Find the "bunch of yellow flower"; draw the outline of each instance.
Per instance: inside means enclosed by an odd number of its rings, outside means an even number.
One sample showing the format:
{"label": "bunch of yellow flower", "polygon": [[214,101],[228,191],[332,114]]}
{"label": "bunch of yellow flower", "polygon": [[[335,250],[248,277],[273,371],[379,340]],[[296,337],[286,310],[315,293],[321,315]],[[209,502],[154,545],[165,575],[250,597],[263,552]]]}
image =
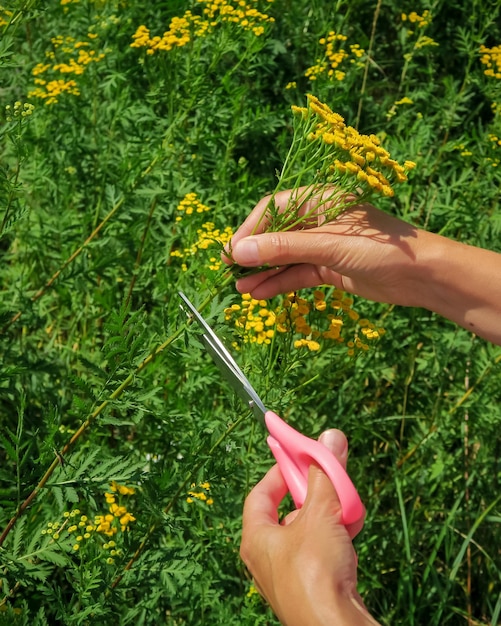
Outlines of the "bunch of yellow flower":
{"label": "bunch of yellow flower", "polygon": [[39,63],[33,68],[32,73],[36,87],[27,96],[42,99],[48,105],[57,103],[60,95],[64,93],[77,96],[81,93],[75,80],[59,77],[70,75],[79,76],[83,75],[90,64],[102,61],[106,56],[105,52],[98,52],[92,48],[91,40],[96,39],[97,33],[88,32],[86,41],[77,41],[72,37],[58,36],[51,38],[52,49],[46,52],[46,57],[49,62]]}
{"label": "bunch of yellow flower", "polygon": [[117,496],[125,496],[134,495],[135,491],[134,488],[124,486],[113,481],[110,488],[110,492],[105,493],[106,502],[109,506],[109,514],[95,516],[96,532],[100,532],[108,536],[112,536],[116,534],[119,529],[123,532],[129,529],[129,524],[135,521],[135,517],[129,512],[124,504],[117,503]]}
{"label": "bunch of yellow flower", "polygon": [[10,22],[11,19],[13,15],[13,11],[9,10],[4,7],[0,5],[0,27],[7,26]]}
{"label": "bunch of yellow flower", "polygon": [[[382,145],[380,138],[374,134],[366,135],[346,124],[344,119],[310,93],[307,97],[307,107],[292,106],[294,117],[294,131],[292,141],[276,186],[254,227],[254,231],[279,232],[310,227],[333,220],[348,208],[368,201],[376,192],[389,198],[394,195],[393,184],[407,181],[407,173],[417,165],[411,161],[405,161],[402,166]],[[290,189],[285,206],[277,206],[274,199],[280,191]],[[231,271],[237,276],[242,269],[235,263]],[[231,256],[231,246],[227,253]]]}
{"label": "bunch of yellow flower", "polygon": [[226,0],[196,0],[201,8],[202,16],[188,10],[180,17],[173,17],[166,32],[161,36],[156,35],[152,37],[149,28],[145,25],[140,25],[133,36],[132,48],[146,48],[146,52],[151,55],[158,51],[167,51],[184,46],[195,39],[204,37],[213,32],[218,25],[226,23],[231,23],[246,31],[252,32],[257,37],[264,33],[266,23],[270,23],[275,20],[266,14],[259,11],[254,7],[258,0],[239,0],[233,4]]}
{"label": "bunch of yellow flower", "polygon": [[210,483],[206,481],[199,484],[197,490],[197,485],[194,483],[191,484],[186,501],[188,504],[192,504],[196,500],[204,503],[210,507],[213,503],[213,499],[210,495]]}
{"label": "bunch of yellow flower", "polygon": [[77,96],[80,95],[80,91],[75,80],[71,79],[66,81],[62,79],[47,81],[43,79],[36,79],[35,82],[39,85],[43,85],[43,87],[37,87],[29,92],[28,96],[45,100],[45,104],[49,105],[57,103],[60,95],[64,93]]}
{"label": "bunch of yellow flower", "polygon": [[[63,519],[48,523],[41,532],[42,536],[49,536],[52,541],[56,543],[63,541],[75,552],[79,552],[92,538],[101,535],[111,538],[119,532],[126,532],[131,524],[136,519],[122,502],[117,503],[117,496],[121,501],[121,496],[130,496],[135,493],[135,489],[113,481],[110,486],[110,491],[105,493],[105,498],[109,508],[109,513],[95,516],[92,520],[78,509],[64,512]],[[109,565],[114,563],[113,556],[120,556],[121,551],[116,545],[115,541],[109,540],[102,544],[102,538],[98,544],[105,550],[111,550],[106,561]]]}
{"label": "bunch of yellow flower", "polygon": [[422,15],[420,15],[414,11],[408,14],[404,13],[401,14],[402,23],[408,21],[412,24],[415,25],[419,28],[424,28],[430,24],[431,20],[431,15],[429,10],[425,10]]}
{"label": "bunch of yellow flower", "polygon": [[[354,128],[346,125],[343,118],[313,96],[308,95],[308,108],[294,107],[293,111],[307,120],[313,120],[313,127],[307,135],[308,140],[315,144],[327,147],[326,151],[332,159],[326,159],[317,176],[325,183],[336,184],[339,176],[356,178],[356,189],[381,193],[386,196],[394,196],[392,182],[403,182],[407,180],[406,172],[416,166],[412,161],[406,161],[403,166],[390,157],[390,153],[382,147],[379,138],[375,135],[363,135]],[[358,202],[360,202],[360,191],[358,191]],[[345,192],[346,187],[341,185]]]}
{"label": "bunch of yellow flower", "polygon": [[430,37],[425,35],[421,35],[418,39],[415,44],[415,48],[418,49],[423,48],[429,46],[437,46],[440,44]]}
{"label": "bunch of yellow flower", "polygon": [[231,239],[233,235],[233,231],[231,227],[227,226],[223,230],[216,228],[214,222],[206,222],[197,231],[198,239],[189,247],[173,249],[170,253],[170,257],[175,258],[184,259],[180,269],[187,271],[188,267],[185,261],[186,259],[195,255],[201,250],[206,250],[210,247],[216,246],[218,250],[209,259],[208,269],[215,271],[220,270],[222,263],[219,254],[220,249],[227,244]]}
{"label": "bunch of yellow flower", "polygon": [[[197,0],[197,2],[203,6],[203,13],[211,26],[215,25],[217,21],[233,23],[248,31],[252,31],[257,36],[264,34],[264,28],[263,24],[274,22],[274,18],[257,10],[253,5],[257,4],[257,0],[239,0],[236,3],[232,4],[226,0]],[[274,0],[267,0],[269,4]]]}
{"label": "bunch of yellow flower", "polygon": [[501,138],[491,132],[488,136],[490,144],[489,145],[492,156],[487,156],[486,159],[489,164],[493,167],[498,167],[500,163],[500,158]]}
{"label": "bunch of yellow flower", "polygon": [[[219,250],[226,244],[230,241],[234,231],[228,226],[223,229],[216,228],[214,222],[209,221],[204,223],[196,230],[197,240],[189,246],[176,248],[170,251],[170,255],[171,259],[177,258],[183,260],[181,267],[182,271],[187,271],[188,267],[185,260],[195,255],[200,251],[205,251],[214,246],[218,248],[218,251],[209,257],[208,269],[215,271],[220,270],[222,263],[220,257]],[[184,218],[203,214],[211,210],[209,206],[203,204],[195,192],[190,192],[183,197],[176,208],[178,214],[175,218],[176,222],[185,224]],[[189,227],[192,224],[188,222]]]}
{"label": "bunch of yellow flower", "polygon": [[338,68],[345,60],[349,59],[352,64],[356,63],[366,52],[357,44],[351,44],[349,53],[342,45],[348,38],[344,35],[331,31],[327,36],[320,39],[319,42],[325,49],[323,58],[317,59],[316,64],[308,68],[304,75],[311,80],[315,80],[321,75],[325,75],[331,80],[343,81],[347,73]]}
{"label": "bunch of yellow flower", "polygon": [[414,101],[410,98],[406,96],[405,96],[394,102],[390,109],[386,115],[386,119],[391,119],[393,117],[397,114],[398,107],[400,107],[403,105],[410,105],[414,104]]}
{"label": "bunch of yellow flower", "polygon": [[496,148],[501,147],[501,138],[496,135],[492,133],[491,132],[488,136],[489,139],[491,143],[492,147]]}
{"label": "bunch of yellow flower", "polygon": [[[210,207],[202,203],[198,198],[197,193],[191,192],[184,196],[177,206],[177,211],[183,215],[191,216],[194,213],[202,213],[210,211]],[[175,219],[177,223],[182,220],[182,215],[177,215]]]}
{"label": "bunch of yellow flower", "polygon": [[496,46],[489,48],[483,45],[480,48],[481,57],[480,58],[481,63],[486,66],[484,73],[486,76],[498,79],[501,79],[501,45]]}
{"label": "bunch of yellow flower", "polygon": [[202,20],[199,16],[192,15],[191,11],[187,11],[182,18],[174,17],[171,21],[168,30],[164,33],[162,37],[158,36],[151,37],[149,29],[144,25],[140,25],[133,36],[133,42],[130,47],[137,48],[147,48],[147,53],[151,55],[158,51],[169,51],[177,47],[181,47],[189,43],[194,35],[199,36],[203,36],[203,28],[201,24]]}
{"label": "bunch of yellow flower", "polygon": [[[500,160],[501,156],[500,152],[501,142],[501,138],[497,135],[493,133],[487,133],[487,140],[488,140],[485,151],[482,153],[481,157],[486,166],[497,168],[500,164]],[[474,153],[469,145],[462,142],[460,142],[453,146],[453,149],[460,152],[461,157],[472,157],[480,163],[479,156]]]}
{"label": "bunch of yellow flower", "polygon": [[6,105],[5,110],[5,117],[7,122],[10,122],[21,119],[26,118],[32,115],[35,108],[33,104],[27,103],[23,103],[19,101],[16,101],[13,106],[9,105]]}
{"label": "bunch of yellow flower", "polygon": [[241,304],[235,304],[225,309],[225,321],[233,321],[235,327],[242,331],[244,341],[254,343],[263,344],[269,344],[275,333],[276,327],[276,312],[269,309],[268,304],[266,300],[257,300],[251,297],[250,294],[242,294]]}
{"label": "bunch of yellow flower", "polygon": [[256,300],[248,294],[243,294],[241,304],[235,304],[225,310],[225,320],[233,322],[236,328],[242,332],[243,341],[247,343],[270,344],[276,333],[289,333],[295,336],[293,344],[296,349],[305,348],[311,351],[319,351],[322,346],[326,348],[336,343],[345,345],[349,356],[369,349],[369,342],[377,339],[385,333],[384,329],[376,326],[367,319],[361,318],[357,311],[353,309],[353,299],[340,290],[335,289],[327,295],[323,290],[316,289],[309,299],[290,292],[276,308],[270,309],[266,300]]}
{"label": "bunch of yellow flower", "polygon": [[401,19],[403,23],[408,22],[410,26],[407,30],[407,35],[410,36],[417,34],[417,37],[413,45],[413,51],[404,55],[404,57],[408,63],[410,61],[415,51],[428,46],[438,46],[439,44],[433,39],[423,33],[424,29],[431,24],[432,16],[429,10],[425,10],[422,15],[420,15],[414,11],[408,14],[404,13],[401,14]]}

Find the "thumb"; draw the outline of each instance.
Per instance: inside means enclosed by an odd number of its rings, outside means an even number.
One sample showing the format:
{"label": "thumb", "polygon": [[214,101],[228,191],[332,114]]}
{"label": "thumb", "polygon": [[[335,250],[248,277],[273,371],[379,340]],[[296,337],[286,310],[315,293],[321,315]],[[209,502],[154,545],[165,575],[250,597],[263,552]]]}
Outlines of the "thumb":
{"label": "thumb", "polygon": [[[312,465],[309,470],[307,496],[304,506],[325,507],[327,515],[332,515],[337,519],[341,520],[342,512],[341,505],[337,493],[330,480],[320,467]],[[319,441],[333,453],[345,469],[346,465],[348,442],[341,430],[331,429],[326,431],[320,436]]]}
{"label": "thumb", "polygon": [[348,450],[348,442],[344,433],[338,429],[330,429],[325,431],[320,435],[319,440],[321,443],[331,451],[345,469],[346,469]]}
{"label": "thumb", "polygon": [[287,265],[301,263],[308,263],[316,265],[327,265],[332,264],[332,234],[324,231],[319,232],[315,228],[310,230],[283,232],[273,232],[250,236],[239,239],[234,245],[232,249],[233,260],[239,265],[251,267],[267,264],[272,265]]}
{"label": "thumb", "polygon": [[[323,508],[327,516],[332,518],[336,522],[341,522],[342,518],[342,510],[338,495],[331,482],[322,470],[316,466],[311,466],[309,474],[307,497],[305,503],[311,506]],[[346,437],[343,432],[337,429],[329,429],[320,436],[319,441],[329,449],[336,457],[342,466],[346,469],[348,453],[348,442]],[[359,533],[363,526],[365,516],[362,516],[360,520],[345,526],[352,540]]]}

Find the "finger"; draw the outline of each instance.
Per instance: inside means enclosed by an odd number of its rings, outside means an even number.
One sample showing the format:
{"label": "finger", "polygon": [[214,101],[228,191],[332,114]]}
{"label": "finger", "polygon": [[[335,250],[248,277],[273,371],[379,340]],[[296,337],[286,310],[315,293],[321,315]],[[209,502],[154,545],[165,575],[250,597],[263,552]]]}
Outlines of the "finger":
{"label": "finger", "polygon": [[262,198],[233,236],[231,242],[225,246],[225,252],[222,256],[223,261],[229,264],[233,263],[233,248],[238,241],[246,237],[266,232],[271,224],[270,204],[273,203],[276,213],[282,213],[289,207],[293,206],[298,215],[304,218],[295,228],[315,227],[324,221],[317,208],[322,196],[311,195],[311,187],[305,186],[296,189],[280,191],[273,196],[269,195]]}
{"label": "finger", "polygon": [[[257,267],[261,265],[277,266],[304,263],[319,265],[332,265],[335,260],[342,263],[343,257],[338,253],[340,258],[336,258],[336,247],[331,226],[329,225],[304,231],[271,232],[241,238],[233,245],[232,252],[234,261],[240,265],[247,267]],[[346,243],[343,249],[347,247]]]}
{"label": "finger", "polygon": [[243,524],[244,528],[249,528],[259,525],[278,525],[278,506],[288,492],[288,488],[283,478],[278,465],[274,465],[267,473],[264,477],[251,491],[247,497],[244,505],[243,518]]}
{"label": "finger", "polygon": [[[329,518],[340,523],[342,518],[342,508],[336,491],[330,480],[320,467],[312,464],[309,469],[308,480],[307,495],[303,507],[304,510],[314,510],[317,516]],[[322,434],[320,441],[334,454],[347,455],[344,451],[347,446],[346,438],[342,432],[335,429],[331,429]]]}
{"label": "finger", "polygon": [[269,220],[267,216],[268,211],[267,208],[270,202],[271,196],[264,196],[258,203],[232,237],[230,243],[225,245],[222,255],[222,259],[226,264],[234,264],[233,249],[236,243],[241,239],[256,233],[263,232],[269,224]]}
{"label": "finger", "polygon": [[288,490],[278,465],[274,465],[257,485],[251,491],[245,501],[242,522],[242,538],[240,548],[240,556],[252,572],[252,560],[254,555],[260,552],[256,547],[263,539],[266,543],[270,528],[279,528],[278,519],[278,507]]}
{"label": "finger", "polygon": [[321,434],[319,438],[320,442],[331,451],[345,469],[346,469],[348,454],[348,441],[345,434],[340,429],[328,429]]}
{"label": "finger", "polygon": [[[335,429],[331,429],[320,434],[319,441],[322,443],[334,454],[344,468],[346,467],[348,449],[348,445],[346,437],[342,431]],[[299,510],[293,510],[285,516],[281,522],[281,525],[285,526],[293,522],[299,513]],[[315,468],[318,469],[320,474],[324,474],[319,468]]]}
{"label": "finger", "polygon": [[286,526],[292,523],[296,518],[300,512],[300,509],[294,509],[284,516],[280,523],[281,526]]}
{"label": "finger", "polygon": [[[324,514],[332,516],[340,521],[342,516],[342,510],[338,495],[334,487],[329,479],[319,467],[312,466],[309,473],[308,490],[305,506],[313,506],[317,510],[322,510]],[[343,432],[337,429],[331,429],[322,433],[319,439],[336,457],[344,468],[346,469],[348,455],[348,444],[347,439]],[[352,539],[359,533],[363,526],[365,515],[362,518],[351,524],[345,525],[348,533]]]}
{"label": "finger", "polygon": [[[342,431],[335,429],[323,432],[319,439],[324,445],[329,448],[339,461],[345,470],[346,470],[348,458],[348,442],[346,437]],[[361,518],[352,524],[347,524],[346,528],[352,540],[362,529],[365,519],[365,511]],[[337,492],[335,497],[338,499]]]}
{"label": "finger", "polygon": [[343,290],[343,280],[341,275],[326,267],[304,264],[285,266],[279,269],[269,270],[237,280],[236,287],[240,293],[250,293],[255,299],[267,299],[281,293],[287,293],[305,288],[315,287],[319,285],[331,284]]}

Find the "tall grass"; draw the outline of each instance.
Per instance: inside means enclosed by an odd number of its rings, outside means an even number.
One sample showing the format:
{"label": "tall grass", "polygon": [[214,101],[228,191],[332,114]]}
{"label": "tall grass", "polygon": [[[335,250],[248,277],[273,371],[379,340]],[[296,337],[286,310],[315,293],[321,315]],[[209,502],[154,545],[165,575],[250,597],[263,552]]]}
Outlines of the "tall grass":
{"label": "tall grass", "polygon": [[[361,592],[372,613],[382,624],[498,624],[501,612],[500,454],[501,350],[426,311],[376,304],[323,289],[326,300],[344,302],[346,340],[314,350],[294,348],[297,327],[258,343],[255,330],[243,333],[226,309],[245,306],[219,260],[219,249],[258,200],[273,189],[292,138],[291,103],[302,107],[311,92],[364,133],[379,135],[396,159],[418,163],[395,197],[378,200],[381,208],[434,232],[500,252],[501,127],[500,6],[488,0],[410,3],[353,1],[259,0],[234,8],[233,19],[204,0],[146,4],[127,0],[3,0],[0,9],[0,624],[271,624],[277,621],[258,596],[238,556],[241,510],[246,493],[272,463],[261,428],[245,413],[207,358],[179,306],[178,291],[184,290],[225,339],[269,406],[313,438],[327,427],[341,427],[350,438],[350,473],[369,511],[364,531],[357,539]],[[344,345],[361,329],[350,310],[387,331],[376,344],[354,358]],[[300,293],[319,329],[325,320],[309,292]],[[278,315],[290,305],[279,298],[253,306]]]}

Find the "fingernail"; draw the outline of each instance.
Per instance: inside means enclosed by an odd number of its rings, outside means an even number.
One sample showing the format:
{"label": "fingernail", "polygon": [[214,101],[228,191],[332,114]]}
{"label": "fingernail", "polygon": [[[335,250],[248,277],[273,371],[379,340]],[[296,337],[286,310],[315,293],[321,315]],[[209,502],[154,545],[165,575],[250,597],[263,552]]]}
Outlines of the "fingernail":
{"label": "fingernail", "polygon": [[249,236],[238,241],[233,248],[233,257],[235,261],[241,265],[259,265],[260,263],[258,244],[256,238],[257,237]]}
{"label": "fingernail", "polygon": [[319,439],[323,445],[324,445],[337,457],[341,457],[345,453],[347,446],[347,442],[346,438],[342,432],[336,429],[330,429],[321,434]]}

